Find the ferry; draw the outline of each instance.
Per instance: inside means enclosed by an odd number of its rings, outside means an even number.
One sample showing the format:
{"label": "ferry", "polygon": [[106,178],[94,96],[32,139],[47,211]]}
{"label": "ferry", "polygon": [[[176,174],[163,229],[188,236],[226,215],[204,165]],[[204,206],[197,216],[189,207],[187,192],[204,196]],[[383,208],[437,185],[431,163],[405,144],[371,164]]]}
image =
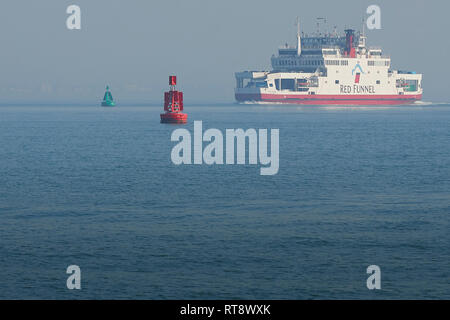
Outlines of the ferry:
{"label": "ferry", "polygon": [[235,97],[236,101],[242,103],[267,103],[321,105],[392,105],[411,104],[422,99],[422,75],[413,71],[403,71],[391,69],[391,60],[389,56],[384,55],[381,48],[366,46],[367,39],[364,31],[356,33],[353,29],[345,29],[345,34],[339,35],[336,31],[331,34],[316,34],[311,36],[300,34],[300,24],[297,20],[297,46],[286,45],[278,49],[278,55],[273,55],[271,59],[272,71],[245,71],[235,73],[236,82]]}

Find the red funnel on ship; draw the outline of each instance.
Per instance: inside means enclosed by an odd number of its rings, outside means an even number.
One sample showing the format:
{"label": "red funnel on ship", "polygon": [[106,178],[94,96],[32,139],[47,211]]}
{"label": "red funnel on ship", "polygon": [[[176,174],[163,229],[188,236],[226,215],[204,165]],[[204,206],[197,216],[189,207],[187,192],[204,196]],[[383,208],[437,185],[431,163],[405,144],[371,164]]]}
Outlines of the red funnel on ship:
{"label": "red funnel on ship", "polygon": [[170,90],[164,94],[164,111],[166,112],[160,115],[161,119],[161,123],[187,123],[187,114],[183,113],[183,93],[176,90],[176,76],[169,76],[169,80]]}

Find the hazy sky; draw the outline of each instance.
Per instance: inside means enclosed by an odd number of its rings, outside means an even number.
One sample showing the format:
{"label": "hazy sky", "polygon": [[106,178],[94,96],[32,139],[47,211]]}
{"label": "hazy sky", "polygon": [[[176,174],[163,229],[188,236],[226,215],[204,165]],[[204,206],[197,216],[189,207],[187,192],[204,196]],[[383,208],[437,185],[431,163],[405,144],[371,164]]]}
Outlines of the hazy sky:
{"label": "hazy sky", "polygon": [[[359,29],[368,4],[378,4],[381,8],[382,30],[367,31],[369,45],[382,46],[386,55],[391,55],[393,68],[412,70],[424,73],[424,101],[450,102],[449,76],[450,28],[450,3],[446,1],[389,0],[377,1],[353,0],[340,1],[332,0],[246,0],[173,0],[169,1],[149,0],[38,0],[0,0],[0,103],[40,102],[97,103],[102,98],[105,85],[109,83],[116,99],[123,103],[159,103],[167,86],[169,73],[177,75],[187,103],[233,102],[234,72],[244,70],[269,69],[271,55],[277,51],[278,46],[288,42],[294,45],[296,29],[294,25],[296,16],[300,17],[303,31],[309,33],[316,30],[316,17],[327,17],[330,32],[335,24],[340,32],[347,26]],[[72,4],[80,5],[82,12],[82,30],[67,30],[66,25],[66,8]]]}

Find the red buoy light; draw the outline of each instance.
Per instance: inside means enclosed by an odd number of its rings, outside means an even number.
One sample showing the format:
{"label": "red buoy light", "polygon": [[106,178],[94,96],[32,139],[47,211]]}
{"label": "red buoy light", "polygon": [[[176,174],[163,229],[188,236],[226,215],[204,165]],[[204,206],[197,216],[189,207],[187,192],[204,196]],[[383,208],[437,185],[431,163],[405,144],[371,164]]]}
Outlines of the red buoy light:
{"label": "red buoy light", "polygon": [[169,80],[170,90],[164,93],[164,109],[165,113],[160,114],[161,119],[161,123],[187,123],[187,114],[183,113],[183,94],[181,91],[177,91],[175,87],[176,83],[176,76],[169,76]]}

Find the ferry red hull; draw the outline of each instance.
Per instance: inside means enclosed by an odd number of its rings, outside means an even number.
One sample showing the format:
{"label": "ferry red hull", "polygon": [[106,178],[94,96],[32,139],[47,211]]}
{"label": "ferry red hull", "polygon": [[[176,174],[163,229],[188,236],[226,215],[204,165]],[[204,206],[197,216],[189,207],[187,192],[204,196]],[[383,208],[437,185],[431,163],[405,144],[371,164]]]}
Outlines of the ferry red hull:
{"label": "ferry red hull", "polygon": [[167,113],[160,114],[161,120],[160,122],[163,123],[175,123],[180,124],[187,123],[187,119],[188,115],[184,113],[178,112],[165,112]]}
{"label": "ferry red hull", "polygon": [[395,105],[410,104],[422,99],[422,94],[416,95],[301,95],[303,96],[295,95],[261,94],[256,93],[252,94],[235,93],[235,97],[238,102],[268,102],[290,104],[317,105]]}

